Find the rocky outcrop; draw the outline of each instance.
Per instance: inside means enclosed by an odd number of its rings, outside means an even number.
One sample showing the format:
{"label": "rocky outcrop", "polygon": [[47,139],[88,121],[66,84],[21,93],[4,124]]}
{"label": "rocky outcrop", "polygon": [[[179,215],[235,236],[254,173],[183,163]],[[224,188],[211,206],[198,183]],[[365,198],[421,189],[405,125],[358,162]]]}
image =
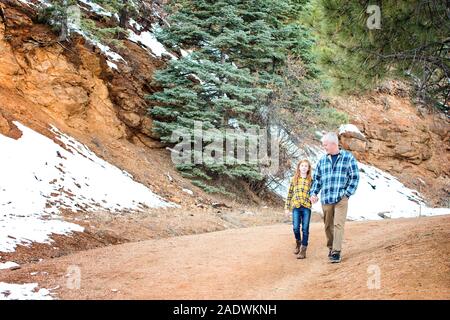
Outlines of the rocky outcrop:
{"label": "rocky outcrop", "polygon": [[432,204],[444,206],[448,205],[450,178],[450,123],[444,114],[418,108],[411,102],[404,84],[394,81],[390,81],[383,85],[381,89],[366,96],[353,96],[345,98],[335,98],[332,103],[336,108],[349,114],[352,124],[356,125],[366,139],[347,133],[341,134],[340,141],[343,147],[352,151],[359,160],[376,166],[396,176],[409,187],[420,190]]}
{"label": "rocky outcrop", "polygon": [[118,110],[118,118],[129,128],[132,135],[144,135],[149,139],[153,139],[152,145],[159,143],[159,137],[153,133],[152,126],[152,119],[148,114],[148,110],[150,103],[146,100],[146,96],[161,89],[152,86],[152,78],[155,70],[162,67],[164,63],[160,60],[149,55],[147,51],[143,49],[134,43],[126,40],[124,48],[118,48],[118,52],[128,63],[121,66],[120,73],[114,72],[104,75],[107,81],[110,98]]}
{"label": "rocky outcrop", "polygon": [[154,139],[150,144],[156,146],[159,142],[158,136],[152,130],[152,120],[148,114],[148,103],[145,96],[160,89],[151,85],[154,70],[161,67],[165,62],[149,55],[148,51],[129,41],[125,41],[125,47],[116,49],[127,62],[120,65],[120,73],[110,69],[98,49],[88,43],[80,36],[73,38],[71,43],[60,43],[46,25],[35,24],[36,13],[14,1],[1,4],[0,35],[0,58],[1,70],[0,87],[14,89],[33,103],[43,106],[48,112],[63,120],[73,127],[83,126],[86,130],[93,126],[99,126],[102,121],[105,132],[116,138],[126,137],[131,141],[137,141],[132,137],[136,135],[146,136],[145,140]]}
{"label": "rocky outcrop", "polygon": [[368,149],[368,141],[366,138],[359,130],[356,126],[349,124],[340,127],[339,134],[339,140],[342,147],[347,150],[351,150],[360,160],[367,157],[366,156]]}
{"label": "rocky outcrop", "polygon": [[[101,62],[99,58],[89,54],[88,50],[77,43],[72,51],[76,50],[81,65],[75,65],[65,54],[67,50],[64,46],[56,42],[52,33],[41,26],[19,23],[27,27],[11,29],[12,17],[24,17],[13,9],[4,9],[7,23],[0,23],[0,88],[8,89],[20,96],[32,104],[38,105],[52,118],[60,119],[72,128],[82,128],[93,132],[102,131],[118,140],[126,135],[126,127],[117,119],[115,107],[110,100],[107,85],[99,77],[102,71]],[[7,41],[14,37],[15,41]]]}
{"label": "rocky outcrop", "polygon": [[11,118],[8,116],[4,114],[3,114],[0,109],[0,134],[1,134],[10,138],[15,139],[19,139],[22,135],[22,133],[13,122]]}

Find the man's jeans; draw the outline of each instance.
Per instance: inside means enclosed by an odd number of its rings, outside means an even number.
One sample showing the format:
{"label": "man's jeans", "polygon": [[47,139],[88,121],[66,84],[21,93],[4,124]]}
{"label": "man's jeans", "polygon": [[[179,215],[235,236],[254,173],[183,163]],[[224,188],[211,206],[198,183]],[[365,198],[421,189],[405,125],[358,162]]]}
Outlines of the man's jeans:
{"label": "man's jeans", "polygon": [[[293,220],[293,229],[296,240],[303,242],[301,244],[306,247],[308,245],[309,231],[309,227],[311,215],[311,209],[303,207],[298,208],[294,208],[292,212]],[[301,239],[300,230],[300,223],[302,226],[302,233],[303,237]]]}

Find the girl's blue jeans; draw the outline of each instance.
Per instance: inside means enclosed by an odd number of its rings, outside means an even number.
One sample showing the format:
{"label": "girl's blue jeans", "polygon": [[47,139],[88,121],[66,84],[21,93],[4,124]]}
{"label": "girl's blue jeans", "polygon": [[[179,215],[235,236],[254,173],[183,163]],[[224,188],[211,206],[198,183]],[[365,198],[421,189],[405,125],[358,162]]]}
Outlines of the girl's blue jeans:
{"label": "girl's blue jeans", "polygon": [[[311,209],[303,207],[298,208],[294,208],[292,212],[293,222],[293,229],[295,237],[297,241],[301,241],[301,244],[306,247],[308,245],[309,231],[309,227],[311,215]],[[300,232],[300,224],[302,228],[302,238]]]}

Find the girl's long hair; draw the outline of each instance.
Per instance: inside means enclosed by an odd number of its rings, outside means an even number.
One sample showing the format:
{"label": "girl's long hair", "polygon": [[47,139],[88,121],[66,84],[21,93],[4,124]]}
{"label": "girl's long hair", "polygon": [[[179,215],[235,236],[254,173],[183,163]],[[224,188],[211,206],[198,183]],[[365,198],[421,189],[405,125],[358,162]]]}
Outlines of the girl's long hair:
{"label": "girl's long hair", "polygon": [[310,181],[312,180],[312,170],[310,162],[306,159],[302,159],[302,160],[298,162],[296,169],[296,170],[293,181],[297,183],[299,179],[301,176],[300,170],[300,166],[302,163],[306,163],[308,164],[308,168],[307,175],[306,179]]}

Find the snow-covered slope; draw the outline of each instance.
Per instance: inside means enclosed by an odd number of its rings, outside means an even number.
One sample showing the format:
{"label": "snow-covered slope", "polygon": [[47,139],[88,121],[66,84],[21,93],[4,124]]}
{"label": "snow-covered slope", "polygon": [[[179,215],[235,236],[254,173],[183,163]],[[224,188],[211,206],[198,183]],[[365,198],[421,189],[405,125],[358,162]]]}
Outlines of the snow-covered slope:
{"label": "snow-covered slope", "polygon": [[429,208],[425,203],[418,192],[405,186],[393,176],[373,166],[357,163],[360,170],[360,182],[356,192],[349,200],[348,218],[356,220],[373,220],[382,219],[383,217],[390,218],[427,216],[442,214],[450,214],[450,209],[446,208]]}
{"label": "snow-covered slope", "polygon": [[0,135],[0,146],[2,153],[0,160],[0,252],[14,251],[16,244],[28,244],[32,242],[48,242],[51,234],[65,234],[75,231],[84,231],[81,226],[63,221],[60,215],[60,210],[84,211],[107,210],[114,212],[129,210],[141,210],[146,207],[159,208],[175,207],[176,205],[166,201],[141,184],[134,181],[132,176],[99,158],[85,146],[52,126],[52,130],[65,149],[52,140],[14,121],[14,123],[23,133],[21,138],[16,140]]}

